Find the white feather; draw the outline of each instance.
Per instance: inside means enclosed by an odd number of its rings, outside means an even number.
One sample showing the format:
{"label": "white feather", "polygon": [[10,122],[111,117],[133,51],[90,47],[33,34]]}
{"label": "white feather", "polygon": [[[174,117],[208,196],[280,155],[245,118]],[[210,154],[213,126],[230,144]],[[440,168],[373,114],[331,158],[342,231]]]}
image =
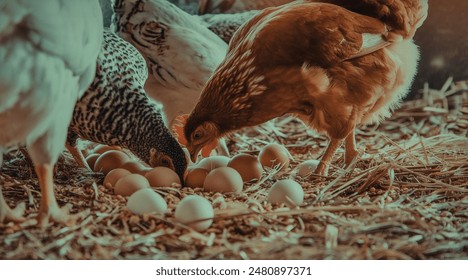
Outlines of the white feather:
{"label": "white feather", "polygon": [[97,56],[101,47],[102,35],[102,17],[97,0],[74,1],[60,0],[8,0],[0,2],[0,142],[0,151],[10,146],[21,144],[28,144],[30,154],[35,164],[45,163],[54,164],[58,156],[62,152],[68,127],[75,103],[82,95],[94,78]]}
{"label": "white feather", "polygon": [[366,33],[362,34],[362,45],[360,51],[348,59],[352,59],[364,56],[384,48],[390,45],[392,43],[388,41],[387,41],[383,38],[382,34],[375,34]]}
{"label": "white feather", "polygon": [[[119,20],[118,24],[124,28],[127,24],[134,26],[143,25],[142,30],[134,28],[121,31],[120,35],[135,46],[145,58],[150,69],[156,69],[156,63],[159,67],[157,73],[153,73],[147,81],[145,88],[149,96],[163,103],[167,120],[171,124],[177,115],[190,113],[198,100],[203,86],[224,58],[227,51],[227,44],[204,25],[198,17],[188,14],[165,0],[142,0],[140,6],[141,10],[131,15],[136,0],[125,0],[123,11],[115,11]],[[142,32],[160,32],[162,28],[164,32],[164,42],[151,42]]]}

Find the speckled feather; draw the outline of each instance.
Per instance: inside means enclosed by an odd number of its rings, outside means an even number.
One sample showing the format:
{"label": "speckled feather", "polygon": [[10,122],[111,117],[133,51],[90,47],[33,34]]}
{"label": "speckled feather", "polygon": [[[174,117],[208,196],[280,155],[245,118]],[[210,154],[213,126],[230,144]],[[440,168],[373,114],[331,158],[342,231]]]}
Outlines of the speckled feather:
{"label": "speckled feather", "polygon": [[229,43],[234,34],[239,28],[243,24],[259,13],[259,11],[253,10],[239,13],[229,14],[205,14],[200,16],[210,30],[216,34],[227,43]]}
{"label": "speckled feather", "polygon": [[[183,174],[186,166],[186,159],[183,151],[164,123],[161,109],[161,105],[150,99],[143,88],[148,75],[145,61],[139,52],[130,44],[111,32],[105,30],[103,48],[99,55],[96,76],[92,84],[81,99],[76,105],[72,121],[69,130],[69,142],[74,144],[78,137],[88,140],[109,145],[118,145],[128,149],[141,159],[153,166],[163,165],[158,161],[164,155],[169,156],[172,160],[174,167],[178,174]],[[153,163],[150,155],[150,151],[153,147],[160,156]]]}

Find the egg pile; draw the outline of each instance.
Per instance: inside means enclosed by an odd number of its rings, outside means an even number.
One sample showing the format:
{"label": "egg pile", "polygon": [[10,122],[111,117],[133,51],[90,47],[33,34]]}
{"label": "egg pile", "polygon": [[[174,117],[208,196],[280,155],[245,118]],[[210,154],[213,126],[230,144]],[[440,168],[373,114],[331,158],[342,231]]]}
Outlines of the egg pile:
{"label": "egg pile", "polygon": [[88,164],[93,171],[105,174],[103,185],[107,188],[113,190],[116,195],[128,197],[127,206],[130,210],[136,214],[141,214],[154,212],[157,213],[163,213],[167,212],[167,204],[161,196],[151,188],[168,187],[175,183],[180,184],[180,180],[177,174],[171,169],[164,167],[151,168],[136,160],[131,159],[120,147],[112,146],[99,145],[90,151],[83,151],[84,154],[88,154],[86,160]]}
{"label": "egg pile", "polygon": [[[188,187],[197,188],[202,188],[206,191],[223,193],[242,192],[244,183],[247,182],[260,180],[263,170],[268,170],[274,168],[280,171],[287,169],[290,164],[290,153],[285,147],[279,144],[274,143],[266,145],[259,153],[258,157],[247,154],[239,154],[230,159],[224,156],[212,156],[201,160],[198,164],[194,164],[189,167],[186,177],[185,182]],[[285,204],[292,208],[303,204],[304,192],[301,185],[293,180],[280,180],[273,185],[269,191],[268,197],[268,201],[273,204]],[[317,165],[312,165],[318,161],[308,161],[300,166],[300,170],[295,173],[304,178],[314,171]]]}
{"label": "egg pile", "polygon": [[237,192],[242,192],[244,182],[257,181],[261,178],[264,169],[278,168],[280,170],[284,170],[289,167],[290,155],[288,150],[283,146],[279,144],[267,144],[260,152],[258,157],[247,154],[239,154],[231,158],[223,156],[213,156],[203,159],[196,164],[189,166],[186,178],[186,186],[194,188],[202,188],[207,191],[224,193]]}
{"label": "egg pile", "polygon": [[[113,190],[116,195],[120,195],[128,198],[127,203],[127,208],[135,214],[141,214],[154,213],[165,214],[168,210],[168,206],[163,197],[153,190],[152,188],[169,187],[174,183],[181,184],[180,180],[177,174],[171,169],[164,167],[160,167],[150,168],[138,161],[131,159],[120,147],[112,146],[99,145],[90,151],[86,150],[82,150],[83,154],[87,155],[86,160],[88,164],[93,171],[105,174],[103,185],[107,188]],[[202,231],[210,227],[212,223],[214,215],[213,208],[208,200],[200,196],[194,195],[190,195],[181,200],[176,209],[175,214],[176,220],[181,223],[198,231]],[[204,160],[204,167],[210,169],[214,169],[213,158],[209,160]],[[199,168],[199,172],[208,174],[208,170]]]}
{"label": "egg pile", "polygon": [[[155,213],[165,214],[168,210],[167,202],[154,189],[161,187],[170,187],[174,183],[181,184],[178,175],[171,169],[164,167],[150,168],[138,161],[133,160],[118,147],[99,145],[90,152],[86,159],[90,167],[96,172],[101,172],[106,174],[103,185],[107,188],[113,190],[115,194],[128,197],[127,206],[129,210],[136,214]],[[268,144],[259,152],[258,157],[247,154],[238,154],[231,158],[223,156],[213,156],[205,158],[188,167],[185,178],[186,187],[200,188],[209,192],[230,193],[243,192],[244,183],[257,181],[261,179],[263,171],[274,168],[280,171],[287,169],[290,164],[290,155],[288,150],[280,144]],[[189,195],[182,199],[175,208],[175,219],[179,222],[198,231],[203,231],[211,226],[214,216],[214,211],[210,202],[205,198],[195,195]],[[304,192],[301,185],[292,179],[275,181],[268,194],[268,201],[273,204],[284,204],[290,207],[296,207],[302,204],[304,199]],[[316,169],[318,161],[310,160],[299,165],[296,169],[296,175],[300,177],[306,177]]]}

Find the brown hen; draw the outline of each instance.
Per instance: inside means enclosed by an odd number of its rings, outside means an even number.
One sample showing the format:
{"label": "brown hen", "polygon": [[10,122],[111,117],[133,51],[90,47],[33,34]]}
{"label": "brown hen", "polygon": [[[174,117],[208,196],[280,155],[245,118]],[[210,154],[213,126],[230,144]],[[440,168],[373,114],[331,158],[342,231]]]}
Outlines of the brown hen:
{"label": "brown hen", "polygon": [[378,122],[388,116],[406,94],[416,72],[419,52],[412,39],[415,32],[422,24],[426,17],[428,8],[427,0],[364,0],[358,1],[328,0],[329,3],[313,3],[317,1],[298,1],[278,7],[266,9],[242,26],[236,33],[230,44],[228,55],[205,86],[199,101],[187,120],[184,130],[190,155],[194,158],[202,147],[227,133],[244,127],[257,125],[284,114],[294,114],[311,127],[328,135],[330,142],[317,169],[318,174],[327,175],[329,163],[344,139],[345,145],[345,163],[350,164],[356,154],[354,130],[357,125]]}

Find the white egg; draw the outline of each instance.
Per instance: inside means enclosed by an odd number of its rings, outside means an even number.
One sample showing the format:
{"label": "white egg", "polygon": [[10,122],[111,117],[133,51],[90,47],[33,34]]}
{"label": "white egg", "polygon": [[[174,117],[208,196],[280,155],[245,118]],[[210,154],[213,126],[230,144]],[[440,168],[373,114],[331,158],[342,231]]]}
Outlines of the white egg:
{"label": "white egg", "polygon": [[206,191],[213,192],[227,193],[236,192],[241,192],[243,188],[243,181],[241,175],[234,169],[230,167],[219,167],[219,168],[212,170],[206,177],[204,182],[203,187]]}
{"label": "white egg", "polygon": [[127,202],[127,206],[133,213],[138,214],[155,213],[159,213],[163,214],[163,213],[167,212],[167,204],[163,198],[153,190],[149,188],[145,188],[147,189],[142,189],[137,191],[130,196]]}
{"label": "white egg", "polygon": [[305,178],[309,176],[314,173],[316,169],[320,162],[321,161],[317,160],[311,159],[313,160],[308,160],[301,163],[296,167],[295,172],[296,170],[296,175],[300,177]]}
{"label": "white egg", "polygon": [[283,180],[280,180],[273,184],[269,192],[268,201],[273,204],[279,204],[283,203],[291,207],[295,207],[302,204],[304,199],[304,192],[302,186],[298,183],[293,180],[287,179]]}
{"label": "white egg", "polygon": [[[210,202],[206,199],[200,196],[194,195],[189,195],[180,201],[176,208],[175,212],[175,216],[176,220],[198,231],[202,231],[208,229],[211,225],[213,221],[214,213],[213,207]],[[197,222],[199,220],[203,221]]]}
{"label": "white egg", "polygon": [[230,158],[225,156],[211,156],[209,157],[204,158],[195,166],[198,168],[202,168],[207,170],[210,171],[220,167],[225,167],[229,164]]}

